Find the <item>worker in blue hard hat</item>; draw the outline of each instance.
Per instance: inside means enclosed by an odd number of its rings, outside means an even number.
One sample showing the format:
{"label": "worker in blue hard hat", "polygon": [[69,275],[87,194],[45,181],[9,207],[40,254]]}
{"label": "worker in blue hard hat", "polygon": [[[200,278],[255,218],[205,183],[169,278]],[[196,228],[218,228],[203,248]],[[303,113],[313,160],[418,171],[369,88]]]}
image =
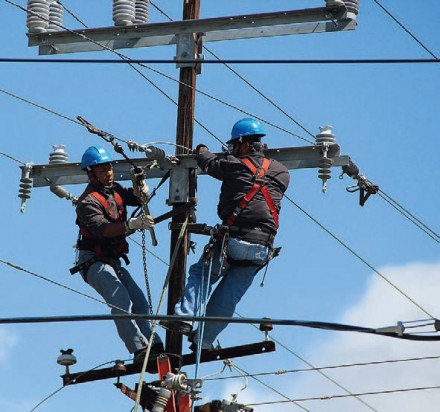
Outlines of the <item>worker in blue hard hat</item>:
{"label": "worker in blue hard hat", "polygon": [[[290,178],[287,168],[276,160],[271,160],[264,156],[261,140],[265,135],[264,129],[258,120],[251,118],[244,118],[235,123],[232,129],[230,138],[227,143],[230,152],[223,156],[218,156],[210,152],[205,144],[200,144],[195,148],[197,165],[209,175],[222,181],[221,189],[218,205],[218,215],[222,223],[219,233],[212,237],[199,261],[190,267],[188,279],[183,294],[175,306],[175,314],[183,316],[203,316],[202,310],[206,306],[206,317],[232,317],[238,303],[251,285],[257,272],[268,264],[275,251],[273,244],[278,229],[281,200],[288,186]],[[206,322],[203,335],[200,328],[193,331],[193,323],[185,321],[161,321],[165,327],[188,336],[191,343],[190,349],[194,351],[198,348],[202,350],[212,349],[214,340],[226,326],[227,322]],[[208,294],[216,283],[217,284],[208,300]]]}
{"label": "worker in blue hard hat", "polygon": [[[132,313],[137,314],[148,314],[148,304],[144,294],[125,267],[121,263],[121,258],[128,265],[128,244],[125,237],[136,230],[144,230],[154,226],[154,218],[149,215],[130,218],[127,222],[127,206],[139,206],[141,196],[148,196],[148,188],[144,182],[139,186],[132,175],[133,188],[126,188],[115,182],[111,155],[101,146],[91,146],[84,152],[81,162],[81,169],[87,173],[90,182],[78,200],[76,207],[77,221],[80,233],[77,245],[78,253],[77,266],[85,281],[99,293],[111,308],[112,314]],[[144,357],[151,334],[151,328],[149,322],[145,320],[115,319],[118,334],[125,344],[129,352],[135,354],[135,361],[141,361]],[[157,334],[149,355],[164,352],[162,341]]]}

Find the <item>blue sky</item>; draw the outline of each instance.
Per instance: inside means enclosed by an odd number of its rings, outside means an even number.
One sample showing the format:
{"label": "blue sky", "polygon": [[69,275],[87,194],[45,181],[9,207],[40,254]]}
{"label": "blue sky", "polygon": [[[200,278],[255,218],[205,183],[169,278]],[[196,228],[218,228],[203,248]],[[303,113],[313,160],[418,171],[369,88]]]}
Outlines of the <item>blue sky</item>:
{"label": "blue sky", "polygon": [[[342,153],[351,156],[363,173],[386,193],[438,233],[438,168],[439,64],[359,65],[233,65],[240,74],[315,135],[319,126],[332,125]],[[376,327],[427,316],[286,199],[283,205],[277,244],[283,247],[281,256],[270,264],[265,287],[260,289],[261,273],[237,309],[242,316],[341,322]],[[81,115],[113,135],[142,144],[155,141],[175,142],[176,106],[127,65],[98,65],[1,63],[0,88],[71,118]],[[436,317],[440,267],[438,244],[376,195],[361,209],[356,194],[348,194],[344,188],[354,182],[350,179],[339,180],[336,169],[324,195],[316,170],[293,170],[287,195],[361,257],[426,310]],[[78,361],[74,371],[83,371],[113,359],[128,357],[111,321],[0,326],[0,410],[5,412],[28,411],[61,386],[62,368],[55,363],[60,349],[74,348]],[[0,155],[3,184],[1,224],[3,229],[0,259],[97,298],[92,289],[67,271],[73,264],[77,230],[72,204],[56,197],[46,188],[34,188],[23,215],[17,195],[21,173],[18,162]],[[356,31],[211,43],[206,46],[224,59],[342,59],[427,58],[432,57],[372,1],[363,0]],[[279,347],[276,353],[233,360],[236,365],[250,373],[306,368],[300,357],[317,366],[437,355],[436,343],[412,343],[378,337],[276,326],[272,335],[290,350]],[[77,125],[0,92],[0,151],[22,162],[47,163],[53,145],[65,144],[71,162],[79,161],[85,147],[103,142]],[[106,314],[109,310],[103,305],[3,264],[0,268],[0,317]],[[438,385],[436,360],[414,362],[328,371],[329,376],[353,393]],[[199,89],[287,130],[308,138],[293,122],[222,66],[206,64],[196,82]],[[37,410],[54,411],[130,410],[134,403],[113,389],[112,380],[67,387],[43,403]],[[394,410],[430,410],[440,396],[433,390],[364,397],[369,407],[352,397],[299,403],[311,411]],[[383,0],[382,4],[436,55],[440,56],[439,4],[436,0],[394,2]],[[25,12],[0,0],[1,57],[36,58],[39,50],[27,47]],[[293,399],[346,393],[316,372],[261,377],[264,382]],[[323,6],[322,1],[207,1],[202,2],[201,17],[208,17]],[[196,118],[224,142],[234,122],[246,115],[199,94],[196,98]],[[64,4],[91,27],[111,26],[111,1],[64,0]],[[199,180],[198,221],[215,225],[218,183],[203,175]],[[250,326],[232,325],[219,338],[223,347],[261,341],[261,333]],[[204,383],[203,401],[230,397],[244,386],[243,378]],[[238,393],[238,402],[257,403],[284,399],[250,378],[246,389]],[[155,306],[168,268],[151,255],[147,261]],[[266,124],[268,147],[304,146],[305,142]],[[174,58],[175,48],[171,46],[122,51],[131,58]],[[169,254],[169,233],[165,222],[156,227],[159,245],[153,252],[167,261]],[[143,68],[147,77],[176,100],[178,84]],[[139,284],[144,286],[140,248],[132,243],[130,270]],[[196,124],[193,144],[204,143],[216,152],[221,145]],[[181,19],[182,1],[155,3],[175,20]],[[167,190],[162,189],[150,207],[154,216],[166,212]],[[291,402],[256,407],[257,412],[301,410]],[[172,64],[151,66],[177,80],[178,72]],[[110,52],[69,55],[78,58],[115,58]],[[221,362],[201,367],[200,377],[221,370]],[[197,260],[206,239],[198,237],[196,255],[190,255],[189,264]],[[150,22],[165,21],[153,7]],[[79,29],[79,24],[66,16],[65,26]],[[73,185],[67,188],[78,196],[84,187]],[[123,381],[134,388],[136,375]],[[169,155],[174,152],[172,146],[163,146]],[[221,376],[238,375],[227,370]]]}

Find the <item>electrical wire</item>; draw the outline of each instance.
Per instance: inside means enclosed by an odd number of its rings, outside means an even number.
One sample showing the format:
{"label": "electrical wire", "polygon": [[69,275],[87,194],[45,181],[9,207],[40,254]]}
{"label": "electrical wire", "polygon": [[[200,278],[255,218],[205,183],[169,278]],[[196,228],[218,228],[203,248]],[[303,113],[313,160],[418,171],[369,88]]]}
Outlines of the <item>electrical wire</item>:
{"label": "electrical wire", "polygon": [[77,124],[83,126],[80,122],[75,119],[69,117],[65,115],[59,113],[53,110],[47,108],[41,105],[24,98],[0,88],[0,92],[5,94],[9,96],[24,102],[36,107],[52,114],[69,121]]}
{"label": "electrical wire", "polygon": [[87,294],[55,281],[24,268],[18,265],[4,260],[0,258],[0,262],[15,269],[26,273],[59,287],[80,295],[87,298],[110,307],[117,309],[127,314],[130,314],[130,312],[111,304]]}
{"label": "electrical wire", "polygon": [[14,161],[20,164],[25,165],[26,163],[19,160],[10,155],[7,154],[3,152],[0,152],[0,156],[1,155]]}
{"label": "electrical wire", "polygon": [[88,29],[89,27],[75,14],[65,6],[64,2],[63,0],[63,4],[60,0],[57,0],[59,4],[63,7],[66,12],[70,15],[85,28]]}
{"label": "electrical wire", "polygon": [[[311,372],[315,372],[325,370],[342,369],[356,367],[370,366],[374,366],[388,364],[411,362],[421,361],[428,360],[440,360],[440,355],[438,356],[430,356],[410,358],[389,360],[376,361],[362,362],[347,364],[332,365],[319,367],[305,368],[301,369],[281,370],[271,372],[267,372],[255,373],[251,376],[280,376],[286,374],[294,373]],[[209,381],[224,380],[241,378],[241,375],[235,375],[237,376],[214,377],[202,378],[203,381]]]}
{"label": "electrical wire", "polygon": [[[26,63],[49,64],[140,64],[177,64],[181,63],[204,64],[220,64],[224,65],[265,99],[288,116],[275,102],[266,96],[228,64],[397,64],[440,63],[439,59],[415,59],[411,58],[391,59],[292,59],[223,59],[217,58],[216,60],[198,59],[132,59],[128,60],[112,59],[92,59],[70,58],[4,58],[0,58],[0,63]],[[298,126],[310,134],[310,132],[298,123]],[[215,56],[214,52],[209,52]],[[292,121],[297,122],[292,117]]]}
{"label": "electrical wire", "polygon": [[242,373],[243,373],[243,375],[251,378],[258,382],[262,385],[286,399],[283,403],[292,403],[296,406],[302,409],[302,410],[309,411],[309,410],[298,403],[299,401],[290,398],[286,395],[276,389],[255,376],[253,376],[247,372],[243,369],[239,367],[232,362],[231,361],[231,366],[232,366],[238,371]]}
{"label": "electrical wire", "polygon": [[[242,75],[237,71],[228,65],[226,61],[222,60],[210,49],[204,44],[202,48],[215,57],[216,61],[222,64],[235,75],[246,84],[272,105],[293,122],[313,138],[315,136],[300,123],[290,115],[277,104],[258,89],[249,81]],[[173,19],[161,9],[153,3],[151,3],[157,10],[171,21],[173,21]],[[309,143],[315,144],[309,140],[298,135],[293,135]]]}
{"label": "electrical wire", "polygon": [[[253,117],[269,125],[286,133],[308,142],[311,143],[309,140],[286,129],[276,125],[258,116],[257,116],[223,100],[209,94],[203,91],[178,80],[146,65],[139,63],[140,66],[170,80],[190,89],[228,107],[240,112],[245,115]],[[73,31],[61,25],[57,25],[61,28],[72,34],[76,35],[85,40],[89,41],[102,48],[115,54],[123,60],[163,95],[177,106],[179,104],[159,87],[131,63],[131,58],[103,44],[91,39],[82,33]],[[194,121],[208,133],[224,146],[224,142],[208,129],[198,120],[194,117]],[[10,0],[3,0],[6,2],[29,14],[35,14],[34,12]]]}
{"label": "electrical wire", "polygon": [[408,34],[427,52],[435,59],[438,60],[438,57],[432,52],[410,31],[390,12],[377,0],[373,1],[396,23]]}
{"label": "electrical wire", "polygon": [[319,226],[347,250],[363,263],[375,273],[388,283],[391,286],[419,309],[431,318],[435,318],[432,315],[401,289],[387,278],[386,276],[381,273],[338,237],[334,234],[316,219],[295,202],[288,196],[284,194],[284,197],[315,223]]}
{"label": "electrical wire", "polygon": [[[66,384],[59,388],[49,395],[42,400],[30,410],[30,412],[34,411],[44,403],[51,398],[61,391],[61,390],[70,385],[73,381],[71,382],[67,382]],[[100,364],[82,373],[77,376],[77,379],[82,376],[105,365],[109,364],[114,363],[117,361],[115,360],[111,360],[113,361],[108,361]]]}
{"label": "electrical wire", "polygon": [[[268,334],[268,337],[277,344],[284,348],[284,349],[302,362],[309,366],[311,369],[315,369],[320,375],[341,389],[345,392],[352,395],[352,392],[347,388],[338,382],[323,371],[318,369],[310,362],[296,353],[290,348],[275,338],[272,334]],[[370,405],[365,401],[359,397],[355,397],[356,400],[363,404],[368,408],[373,411],[377,411]],[[255,324],[251,324],[255,329],[260,330]],[[236,312],[234,313],[240,317],[244,317]]]}
{"label": "electrical wire", "polygon": [[[430,386],[409,388],[405,388],[390,390],[375,391],[358,393],[357,393],[352,396],[362,396],[377,395],[397,393],[416,391],[431,390],[436,389],[440,389],[440,385],[435,386]],[[301,402],[319,400],[327,400],[345,398],[351,397],[351,395],[344,394],[346,395],[324,395],[320,397],[300,398],[294,400],[294,401]],[[277,401],[272,401],[256,403],[251,403],[247,406],[258,406],[278,404],[285,403],[289,401],[282,400]]]}
{"label": "electrical wire", "polygon": [[440,235],[431,229],[411,213],[396,201],[393,199],[382,190],[381,189],[378,193],[380,197],[400,213],[407,219],[415,225],[433,239],[438,243],[440,243]]}

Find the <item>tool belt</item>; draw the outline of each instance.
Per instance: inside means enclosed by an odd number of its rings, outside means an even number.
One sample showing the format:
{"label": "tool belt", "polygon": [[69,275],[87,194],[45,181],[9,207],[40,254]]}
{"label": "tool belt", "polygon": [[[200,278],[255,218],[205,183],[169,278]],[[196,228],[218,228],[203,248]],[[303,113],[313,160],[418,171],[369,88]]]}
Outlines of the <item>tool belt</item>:
{"label": "tool belt", "polygon": [[258,244],[272,248],[273,243],[275,236],[275,234],[264,230],[259,228],[255,228],[251,229],[234,226],[229,226],[229,237],[235,238],[252,243]]}
{"label": "tool belt", "polygon": [[128,250],[128,244],[125,239],[115,242],[108,242],[96,241],[96,239],[91,239],[83,238],[78,240],[77,245],[78,250],[85,250],[89,251],[94,252],[98,259],[112,258],[115,259],[122,258],[127,266],[130,262],[127,256]]}

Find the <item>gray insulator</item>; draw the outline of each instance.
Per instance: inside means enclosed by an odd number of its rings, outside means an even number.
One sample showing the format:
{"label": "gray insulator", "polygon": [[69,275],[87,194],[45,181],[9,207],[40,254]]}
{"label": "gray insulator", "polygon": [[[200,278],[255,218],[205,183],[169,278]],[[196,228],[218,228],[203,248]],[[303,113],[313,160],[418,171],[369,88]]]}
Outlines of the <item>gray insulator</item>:
{"label": "gray insulator", "polygon": [[53,146],[54,151],[53,152],[49,154],[49,164],[61,164],[68,163],[68,155],[65,151],[65,145],[61,145],[59,146]]}
{"label": "gray insulator", "polygon": [[159,391],[153,407],[151,412],[163,412],[165,409],[169,399],[170,399],[172,393],[171,391],[167,389],[162,387]]}
{"label": "gray insulator", "polygon": [[63,15],[64,7],[57,1],[53,1],[50,5],[49,12],[49,25],[47,31],[51,32],[60,31],[62,30],[63,19]]}
{"label": "gray insulator", "polygon": [[61,354],[57,359],[57,363],[63,366],[71,366],[75,364],[76,364],[77,360],[75,356],[73,354],[73,349],[68,349],[66,350],[60,350]]}
{"label": "gray insulator", "polygon": [[148,0],[135,0],[135,19],[134,23],[137,24],[144,24],[149,22],[149,9],[150,1]]}
{"label": "gray insulator", "polygon": [[50,185],[50,189],[52,193],[53,193],[60,198],[64,198],[68,200],[72,201],[73,204],[76,204],[78,198],[70,193],[67,189],[60,185]]}
{"label": "gray insulator", "polygon": [[20,209],[21,213],[24,213],[25,208],[26,204],[26,200],[30,198],[30,194],[32,185],[32,180],[30,177],[30,173],[32,169],[32,164],[28,162],[22,170],[22,176],[20,180],[20,185],[19,194],[18,196],[21,200],[21,205]]}
{"label": "gray insulator", "polygon": [[39,33],[46,32],[49,25],[49,7],[50,5],[49,0],[28,0],[27,10],[27,26],[29,33]]}
{"label": "gray insulator", "polygon": [[335,8],[339,7],[344,6],[345,3],[344,0],[326,0],[326,7],[329,8]]}
{"label": "gray insulator", "polygon": [[359,0],[345,0],[345,4],[347,12],[346,13],[346,17],[347,19],[356,20],[356,18],[359,12]]}
{"label": "gray insulator", "polygon": [[165,151],[159,148],[152,146],[148,146],[145,152],[147,159],[152,160],[161,160],[165,158],[166,156]]}
{"label": "gray insulator", "polygon": [[322,180],[322,190],[325,194],[327,188],[326,186],[327,180],[331,179],[331,167],[333,163],[333,160],[327,157],[329,146],[335,143],[335,136],[333,133],[332,126],[327,126],[323,127],[319,127],[320,133],[316,137],[316,143],[322,147],[323,156],[319,159],[318,164],[319,168],[318,173],[318,178]]}
{"label": "gray insulator", "polygon": [[116,26],[123,26],[132,25],[135,20],[135,0],[113,0],[113,20]]}

